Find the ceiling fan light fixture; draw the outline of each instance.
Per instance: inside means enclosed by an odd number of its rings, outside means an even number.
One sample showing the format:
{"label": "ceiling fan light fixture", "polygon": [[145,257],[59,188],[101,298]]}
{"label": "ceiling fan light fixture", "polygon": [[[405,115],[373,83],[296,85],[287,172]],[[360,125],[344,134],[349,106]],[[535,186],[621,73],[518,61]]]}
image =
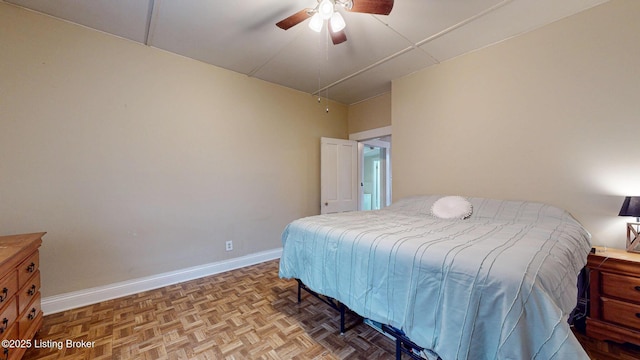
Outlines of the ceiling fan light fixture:
{"label": "ceiling fan light fixture", "polygon": [[362,13],[376,15],[389,15],[393,7],[395,0],[356,0],[325,0],[317,0],[317,5],[313,8],[305,8],[276,23],[276,26],[283,30],[287,30],[303,22],[308,19],[310,20],[308,24],[309,28],[318,33],[322,32],[323,24],[326,19],[327,21],[328,32],[334,45],[341,44],[347,40],[345,32],[343,30],[346,26],[346,22],[342,15],[338,11],[337,7],[341,7],[350,12]]}
{"label": "ceiling fan light fixture", "polygon": [[331,28],[333,32],[338,32],[344,29],[346,25],[344,19],[339,12],[334,12],[330,19],[331,27]]}
{"label": "ceiling fan light fixture", "polygon": [[309,24],[308,24],[310,29],[314,31],[319,33],[322,29],[323,23],[323,19],[321,14],[317,12],[311,17]]}
{"label": "ceiling fan light fixture", "polygon": [[322,19],[327,20],[331,18],[334,12],[334,3],[330,0],[322,0],[318,6],[318,13],[321,15]]}

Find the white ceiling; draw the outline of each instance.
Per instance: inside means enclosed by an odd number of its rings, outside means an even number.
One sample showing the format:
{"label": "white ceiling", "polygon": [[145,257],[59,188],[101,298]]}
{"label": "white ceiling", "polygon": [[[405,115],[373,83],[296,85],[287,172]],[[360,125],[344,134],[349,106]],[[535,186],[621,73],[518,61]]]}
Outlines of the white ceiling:
{"label": "white ceiling", "polygon": [[341,11],[346,22],[347,42],[333,46],[324,30],[319,35],[307,27],[308,20],[286,31],[276,27],[275,23],[304,8],[313,8],[317,0],[57,0],[4,0],[4,1],[128,39],[189,57],[227,69],[312,94],[320,94],[345,104],[352,104],[389,91],[392,80],[454,57],[523,33],[597,5],[609,0],[396,0],[392,12],[387,16]]}

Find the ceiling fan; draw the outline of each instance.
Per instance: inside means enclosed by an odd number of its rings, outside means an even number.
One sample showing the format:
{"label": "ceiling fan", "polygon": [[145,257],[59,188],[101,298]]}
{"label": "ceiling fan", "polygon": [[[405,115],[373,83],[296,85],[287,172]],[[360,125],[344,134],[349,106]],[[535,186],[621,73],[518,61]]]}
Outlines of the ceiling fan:
{"label": "ceiling fan", "polygon": [[340,13],[335,9],[338,5],[348,11],[353,12],[384,15],[388,15],[393,8],[394,0],[317,0],[318,4],[313,8],[304,9],[282,20],[275,25],[280,28],[286,30],[300,23],[310,17],[309,27],[316,32],[320,32],[323,26],[324,20],[327,20],[330,35],[334,44],[336,45],[346,41],[346,35],[344,29],[346,25],[344,20]]}

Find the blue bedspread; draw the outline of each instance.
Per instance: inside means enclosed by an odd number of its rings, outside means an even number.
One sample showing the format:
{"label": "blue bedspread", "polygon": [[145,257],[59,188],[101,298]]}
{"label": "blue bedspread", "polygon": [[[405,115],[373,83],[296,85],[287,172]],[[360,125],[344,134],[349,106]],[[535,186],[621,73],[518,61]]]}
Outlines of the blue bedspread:
{"label": "blue bedspread", "polygon": [[282,236],[284,246],[279,273],[281,278],[298,278],[314,291],[335,298],[363,317],[402,329],[417,344],[435,352],[443,359],[589,359],[570,329],[567,320],[576,303],[577,291],[576,280],[590,249],[590,235],[567,211],[540,203],[471,198],[474,213],[466,220],[442,220],[430,215],[430,206],[441,196],[421,196],[402,200],[383,210],[314,216],[296,220],[287,226]]}

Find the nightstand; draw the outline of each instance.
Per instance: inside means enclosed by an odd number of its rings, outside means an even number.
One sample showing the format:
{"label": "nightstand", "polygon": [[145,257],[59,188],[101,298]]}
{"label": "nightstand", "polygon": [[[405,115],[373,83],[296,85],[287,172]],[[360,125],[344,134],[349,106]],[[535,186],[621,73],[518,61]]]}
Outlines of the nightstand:
{"label": "nightstand", "polygon": [[587,264],[589,270],[590,288],[590,303],[589,316],[586,322],[586,332],[588,336],[601,340],[609,340],[622,343],[627,342],[640,345],[640,254],[627,252],[623,250],[599,247],[595,247],[596,253],[589,253]]}

